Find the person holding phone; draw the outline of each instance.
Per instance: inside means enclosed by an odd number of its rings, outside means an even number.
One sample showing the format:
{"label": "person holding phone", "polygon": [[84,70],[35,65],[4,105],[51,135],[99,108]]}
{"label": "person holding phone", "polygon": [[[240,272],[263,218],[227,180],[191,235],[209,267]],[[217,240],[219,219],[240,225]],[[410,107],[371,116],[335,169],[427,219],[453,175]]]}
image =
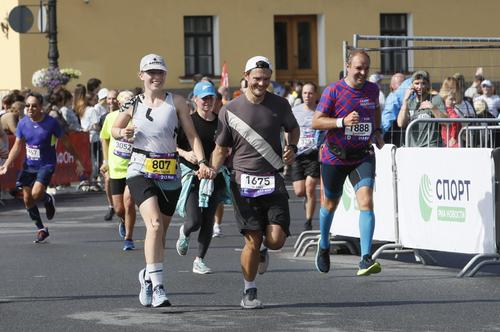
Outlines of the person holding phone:
{"label": "person holding phone", "polygon": [[[439,95],[431,95],[429,74],[425,71],[416,71],[412,76],[412,83],[405,93],[400,111],[398,115],[397,121],[399,128],[406,128],[410,122],[416,119],[435,118],[448,118],[443,100]],[[405,142],[405,146],[418,147],[436,147],[441,146],[440,132],[438,123],[421,122],[415,127],[410,134],[409,142]]]}

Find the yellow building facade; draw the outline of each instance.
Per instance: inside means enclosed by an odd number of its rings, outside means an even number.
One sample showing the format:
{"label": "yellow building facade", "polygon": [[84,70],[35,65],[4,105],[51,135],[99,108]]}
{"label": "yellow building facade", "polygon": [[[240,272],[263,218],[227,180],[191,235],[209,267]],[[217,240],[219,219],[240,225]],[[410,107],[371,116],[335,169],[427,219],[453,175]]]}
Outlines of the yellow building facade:
{"label": "yellow building facade", "polygon": [[[141,84],[137,77],[139,60],[144,54],[157,53],[165,57],[169,68],[167,84],[170,89],[191,89],[193,72],[209,69],[208,74],[218,77],[222,64],[226,61],[231,86],[238,86],[246,60],[253,55],[267,55],[275,65],[274,79],[281,81],[290,79],[311,80],[322,86],[337,79],[343,67],[343,40],[352,45],[353,34],[379,35],[383,32],[413,36],[440,36],[495,37],[499,35],[494,23],[500,11],[500,0],[483,0],[480,4],[463,0],[291,0],[214,0],[208,1],[188,0],[57,0],[59,68],[75,68],[82,72],[81,83],[92,77],[100,78],[107,88],[132,88]],[[47,66],[48,41],[44,34],[19,34],[12,29],[0,31],[0,90],[31,87],[32,72]],[[404,71],[428,68],[435,82],[460,70],[470,82],[477,66],[483,66],[486,76],[494,81],[500,78],[500,50],[414,51],[403,56]],[[393,65],[401,65],[400,58],[383,58],[379,51],[372,54],[372,68],[389,74]],[[8,24],[6,18],[10,10],[19,4],[33,4],[34,1],[2,0],[0,4],[1,23]],[[359,47],[379,47],[379,41],[361,43]],[[449,43],[435,42],[425,45],[445,45]],[[37,8],[29,6],[36,13]],[[74,80],[68,87],[74,87]]]}

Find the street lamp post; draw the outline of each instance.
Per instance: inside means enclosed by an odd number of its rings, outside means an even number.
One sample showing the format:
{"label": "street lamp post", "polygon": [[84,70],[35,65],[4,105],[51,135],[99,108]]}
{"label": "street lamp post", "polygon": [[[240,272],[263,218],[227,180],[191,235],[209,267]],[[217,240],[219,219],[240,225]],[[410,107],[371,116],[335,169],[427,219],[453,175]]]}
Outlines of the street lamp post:
{"label": "street lamp post", "polygon": [[56,7],[56,0],[48,0],[48,14],[47,12],[48,20],[48,30],[49,46],[48,50],[49,68],[58,68],[58,62],[59,54],[57,44],[57,30]]}

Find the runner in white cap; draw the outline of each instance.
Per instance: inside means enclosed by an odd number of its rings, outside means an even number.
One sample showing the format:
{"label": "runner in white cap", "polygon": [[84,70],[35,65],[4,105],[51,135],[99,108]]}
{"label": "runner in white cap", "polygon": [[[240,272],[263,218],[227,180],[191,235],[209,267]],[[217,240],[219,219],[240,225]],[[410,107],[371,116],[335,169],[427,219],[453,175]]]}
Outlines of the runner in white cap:
{"label": "runner in white cap", "polygon": [[[257,290],[255,280],[257,272],[264,273],[268,263],[267,248],[276,250],[282,248],[289,233],[290,216],[288,202],[288,195],[283,178],[278,171],[286,164],[291,164],[294,159],[300,134],[299,127],[287,100],[267,91],[272,73],[272,65],[266,57],[258,56],[247,60],[244,76],[249,85],[244,94],[226,104],[219,113],[219,126],[215,149],[212,155],[212,164],[215,172],[221,167],[231,147],[232,150],[232,165],[231,188],[234,210],[238,226],[245,240],[245,245],[241,254],[241,264],[244,280],[244,293],[240,304],[243,309],[263,308],[261,301],[257,299]],[[282,126],[287,133],[287,145],[282,149],[280,134]],[[262,243],[267,247],[259,252]]]}
{"label": "runner in white cap", "polygon": [[[112,134],[115,139],[133,141],[133,147],[127,174],[127,184],[146,225],[146,234],[144,246],[146,263],[146,268],[140,271],[139,276],[141,287],[139,298],[142,305],[155,307],[170,306],[163,281],[163,264],[166,233],[176,206],[181,186],[176,140],[180,124],[199,162],[205,160],[202,144],[194,128],[185,99],[181,96],[164,91],[167,69],[164,59],[160,55],[150,54],[143,57],[140,63],[139,78],[144,82],[144,94],[139,95],[123,107],[112,128]],[[199,164],[198,177],[211,177],[213,172],[203,163]]]}

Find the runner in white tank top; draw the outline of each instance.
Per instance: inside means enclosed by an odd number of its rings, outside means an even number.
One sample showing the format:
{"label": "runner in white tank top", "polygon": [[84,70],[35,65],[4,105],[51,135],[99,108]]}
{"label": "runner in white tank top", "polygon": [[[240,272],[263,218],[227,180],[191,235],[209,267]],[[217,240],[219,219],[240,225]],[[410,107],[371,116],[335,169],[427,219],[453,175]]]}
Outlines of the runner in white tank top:
{"label": "runner in white tank top", "polygon": [[[167,72],[165,61],[160,55],[150,54],[141,58],[139,78],[144,82],[144,94],[135,98],[132,103],[122,109],[112,128],[112,134],[115,139],[133,141],[133,151],[127,174],[127,183],[147,228],[144,247],[147,267],[139,272],[139,279],[141,286],[139,297],[141,304],[145,306],[161,307],[170,305],[163,282],[163,264],[166,233],[180,193],[180,178],[177,165],[176,142],[177,130],[179,123],[186,134],[200,165],[198,176],[203,179],[213,176],[213,171],[206,166],[207,162],[205,158],[201,142],[194,128],[185,99],[181,96],[166,93],[163,89]],[[131,119],[133,125],[127,126]]]}

